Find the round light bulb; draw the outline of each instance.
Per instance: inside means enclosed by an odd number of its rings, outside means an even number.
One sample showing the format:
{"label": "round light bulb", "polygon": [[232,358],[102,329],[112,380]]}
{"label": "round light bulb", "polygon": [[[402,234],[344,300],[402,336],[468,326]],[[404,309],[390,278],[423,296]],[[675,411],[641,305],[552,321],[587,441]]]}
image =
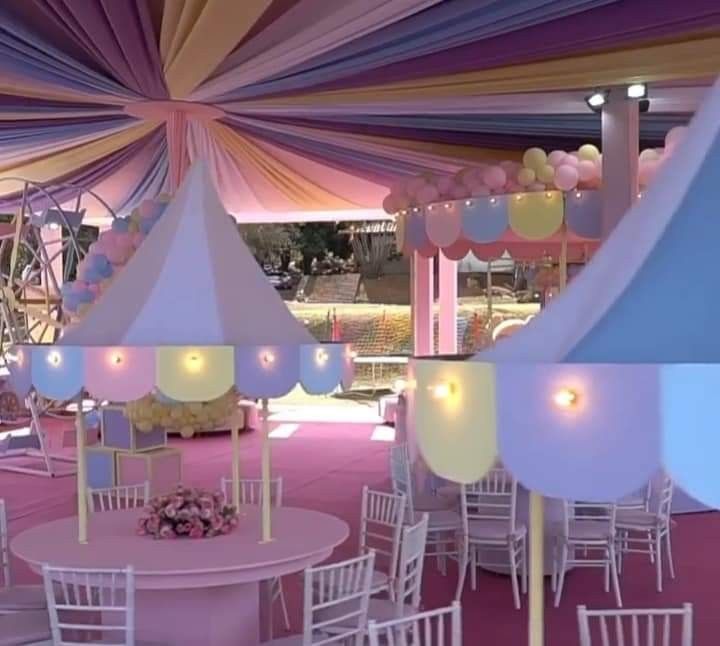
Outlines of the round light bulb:
{"label": "round light bulb", "polygon": [[407,386],[407,380],[399,378],[394,381],[393,386],[393,391],[397,394],[401,393],[406,390]]}
{"label": "round light bulb", "polygon": [[324,365],[327,361],[329,357],[327,353],[324,349],[321,348],[316,351],[315,358],[317,365]]}
{"label": "round light bulb", "polygon": [[275,361],[275,356],[272,352],[268,351],[262,354],[262,360],[265,365],[272,365]]}
{"label": "round light bulb", "polygon": [[60,353],[56,351],[51,351],[47,356],[47,360],[50,365],[55,366],[59,366],[62,361],[62,357]]}
{"label": "round light bulb", "polygon": [[551,198],[552,197],[552,193],[548,191],[549,192],[545,192],[547,193],[545,194],[547,198]]}
{"label": "round light bulb", "polygon": [[490,203],[492,204],[496,204],[497,200],[495,197],[491,197],[490,199]]}
{"label": "round light bulb", "polygon": [[185,363],[186,367],[189,372],[196,373],[200,371],[203,363],[202,358],[199,354],[195,353],[190,353],[186,358]]}
{"label": "round light bulb", "polygon": [[575,193],[575,197],[578,199],[582,198],[581,197],[581,193],[580,191],[576,191]]}
{"label": "round light bulb", "polygon": [[452,393],[453,389],[452,385],[446,382],[442,382],[434,385],[430,387],[432,395],[435,399],[445,399],[449,397]]}
{"label": "round light bulb", "polygon": [[466,200],[465,203],[466,206],[470,206],[472,205],[472,201],[470,200]]}
{"label": "round light bulb", "polygon": [[113,365],[118,366],[123,363],[123,355],[119,352],[115,352],[111,354],[110,360]]}
{"label": "round light bulb", "polygon": [[579,397],[576,392],[569,388],[563,388],[554,393],[553,400],[557,407],[568,409],[575,406]]}
{"label": "round light bulb", "polygon": [[444,205],[446,209],[450,209],[452,205],[448,202],[449,203],[445,203],[445,205]]}

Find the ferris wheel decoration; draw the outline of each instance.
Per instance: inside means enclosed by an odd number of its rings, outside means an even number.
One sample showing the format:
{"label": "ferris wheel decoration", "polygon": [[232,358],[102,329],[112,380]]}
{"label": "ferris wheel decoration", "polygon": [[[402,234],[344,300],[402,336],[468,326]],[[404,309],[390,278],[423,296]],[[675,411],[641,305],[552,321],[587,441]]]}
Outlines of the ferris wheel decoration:
{"label": "ferris wheel decoration", "polygon": [[[116,219],[113,210],[93,191],[68,185],[41,186],[30,181],[4,177],[1,181],[23,182],[22,197],[18,211],[4,222],[0,222],[0,355],[4,358],[10,345],[20,343],[50,343],[55,341],[67,318],[62,301],[62,285],[68,282],[85,254],[85,249],[78,236],[85,215],[84,200],[90,199],[106,208],[108,217]],[[52,195],[60,189],[65,193],[69,190],[76,194],[70,203],[66,202],[61,206]]]}

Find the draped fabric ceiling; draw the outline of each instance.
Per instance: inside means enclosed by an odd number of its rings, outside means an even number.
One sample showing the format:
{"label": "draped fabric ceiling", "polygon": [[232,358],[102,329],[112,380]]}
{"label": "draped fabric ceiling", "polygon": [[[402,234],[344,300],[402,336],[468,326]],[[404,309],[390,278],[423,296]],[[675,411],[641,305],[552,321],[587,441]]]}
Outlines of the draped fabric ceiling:
{"label": "draped fabric ceiling", "polygon": [[[194,158],[206,158],[226,208],[242,220],[267,221],[300,218],[376,217],[388,185],[401,176],[425,171],[452,172],[477,160],[515,159],[531,144],[569,149],[599,136],[599,117],[589,112],[582,99],[590,88],[642,80],[651,83],[652,112],[642,118],[641,139],[649,145],[660,144],[665,132],[693,112],[709,80],[720,71],[720,6],[716,0],[655,0],[649,12],[646,3],[627,0],[245,0],[5,0],[0,6],[0,200],[6,208],[17,202],[23,178],[39,182],[74,183],[93,189],[122,214],[143,199],[174,188]],[[72,188],[57,189],[62,200],[72,198]]]}

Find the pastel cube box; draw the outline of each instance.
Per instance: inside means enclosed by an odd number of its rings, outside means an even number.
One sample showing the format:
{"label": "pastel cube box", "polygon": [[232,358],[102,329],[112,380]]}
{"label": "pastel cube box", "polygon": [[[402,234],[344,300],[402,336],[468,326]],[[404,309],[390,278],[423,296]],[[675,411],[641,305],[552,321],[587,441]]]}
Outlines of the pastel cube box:
{"label": "pastel cube box", "polygon": [[116,459],[117,485],[124,485],[138,484],[148,480],[150,484],[150,492],[153,496],[167,493],[182,481],[182,454],[178,449],[167,447],[151,450],[138,453],[117,452]]}
{"label": "pastel cube box", "polygon": [[126,416],[122,407],[116,406],[107,406],[101,410],[101,434],[103,446],[125,451],[146,451],[164,447],[166,443],[166,430],[158,427],[147,432],[139,431]]}
{"label": "pastel cube box", "polygon": [[92,447],[87,447],[85,451],[87,470],[87,486],[91,488],[104,488],[111,487],[116,485],[116,458],[117,450],[99,446]]}

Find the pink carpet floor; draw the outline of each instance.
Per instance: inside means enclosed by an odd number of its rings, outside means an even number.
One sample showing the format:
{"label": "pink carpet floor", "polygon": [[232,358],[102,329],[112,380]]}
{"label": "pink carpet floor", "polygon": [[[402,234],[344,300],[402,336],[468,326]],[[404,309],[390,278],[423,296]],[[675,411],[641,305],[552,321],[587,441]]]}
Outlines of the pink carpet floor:
{"label": "pink carpet floor", "polygon": [[[273,465],[275,473],[283,476],[285,488],[284,501],[287,505],[318,509],[341,517],[353,526],[351,539],[336,551],[334,558],[347,557],[355,553],[361,489],[364,484],[381,489],[387,487],[387,443],[370,440],[374,427],[370,425],[316,424],[303,423],[290,438],[273,440]],[[655,593],[653,568],[642,555],[628,557],[621,582],[626,607],[656,607],[675,606],[687,601],[695,605],[695,645],[702,646],[717,644],[720,631],[720,613],[717,599],[720,562],[713,551],[720,543],[720,514],[704,513],[677,517],[674,539],[677,579],[666,583],[663,594]],[[519,646],[526,643],[527,612],[513,610],[509,579],[481,571],[477,592],[470,591],[468,582],[463,598],[464,643],[470,646]],[[74,478],[68,477],[53,480],[0,472],[0,496],[6,499],[9,509],[11,536],[31,526],[74,513]],[[581,603],[596,608],[612,607],[614,599],[603,591],[601,570],[572,571],[568,576],[561,607],[546,609],[547,646],[573,646],[578,644],[575,609]],[[172,442],[183,449],[186,484],[217,488],[221,476],[230,474],[229,437],[220,435]],[[426,562],[422,604],[428,609],[450,603],[456,583],[456,571],[452,568],[447,577],[440,576],[431,560]],[[247,433],[242,438],[242,474],[248,477],[259,476],[259,433]],[[290,576],[285,582],[294,630],[300,628],[301,576]],[[21,562],[12,563],[17,583],[30,581],[34,577]]]}

